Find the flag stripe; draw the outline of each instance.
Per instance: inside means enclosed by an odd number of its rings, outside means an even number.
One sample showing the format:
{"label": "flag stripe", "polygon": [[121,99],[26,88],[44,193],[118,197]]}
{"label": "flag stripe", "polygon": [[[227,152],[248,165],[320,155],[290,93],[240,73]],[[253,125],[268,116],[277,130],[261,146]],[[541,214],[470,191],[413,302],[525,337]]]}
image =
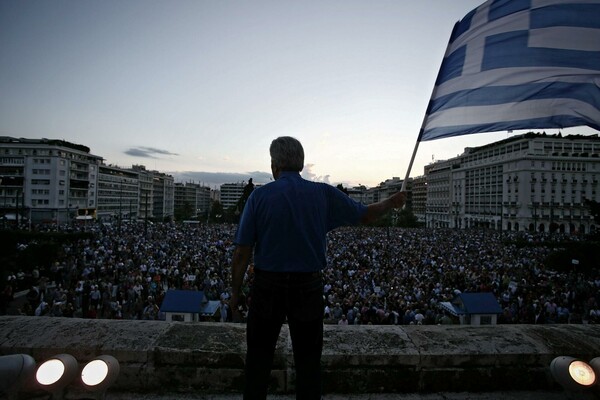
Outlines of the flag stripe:
{"label": "flag stripe", "polygon": [[[600,110],[587,103],[568,99],[546,99],[542,100],[534,100],[526,102],[506,103],[499,105],[454,108],[435,113],[432,117],[429,125],[430,129],[448,126],[473,125],[478,123],[485,125],[493,124],[496,121],[500,120],[499,116],[506,115],[510,115],[511,119],[504,118],[503,122],[509,123],[512,129],[528,129],[528,127],[514,124],[518,124],[525,120],[528,115],[533,119],[548,118],[555,116],[561,116],[573,115],[577,117],[584,117],[593,118],[597,121],[600,121]],[[573,106],[577,108],[577,112],[570,112]],[[552,127],[562,127],[570,125],[552,125]],[[557,110],[564,110],[569,112],[559,112]]]}
{"label": "flag stripe", "polygon": [[444,110],[461,107],[494,105],[506,103],[526,102],[527,101],[549,99],[569,99],[581,101],[589,104],[600,110],[600,99],[597,95],[598,87],[592,83],[580,83],[576,84],[572,83],[555,82],[553,83],[533,83],[514,86],[516,85],[500,87],[485,87],[469,90],[458,91],[443,97],[437,99],[431,102],[429,112],[438,112]]}
{"label": "flag stripe", "polygon": [[[540,126],[544,126],[544,130],[553,128],[560,129],[565,127],[587,125],[587,119],[574,116],[564,115],[557,115],[550,118],[546,117],[538,118],[528,118],[518,121],[497,121],[493,123],[482,124],[460,125],[448,126],[437,128],[429,128],[426,133],[422,128],[420,134],[421,138],[420,141],[426,141],[458,136],[455,131],[465,132],[460,134],[463,135],[490,132],[509,131],[519,129],[528,129],[533,124]],[[596,130],[600,130],[600,125],[590,126]],[[426,137],[423,136],[427,133]]]}
{"label": "flag stripe", "polygon": [[544,28],[558,26],[583,27],[600,29],[600,4],[566,4],[558,4],[550,5],[532,10],[531,15],[531,29]]}
{"label": "flag stripe", "polygon": [[488,37],[486,41],[486,45],[483,53],[482,70],[487,70],[511,67],[535,67],[539,66],[571,68],[582,68],[591,70],[600,71],[600,51],[596,52],[554,48],[535,48],[528,46],[530,31],[512,31],[514,32],[504,33]]}
{"label": "flag stripe", "polygon": [[438,99],[454,92],[471,89],[476,89],[484,86],[491,81],[501,81],[503,86],[516,85],[522,85],[534,82],[540,83],[547,82],[557,82],[560,78],[560,82],[567,83],[589,83],[590,71],[583,69],[567,69],[563,68],[559,69],[553,67],[543,68],[545,67],[535,68],[524,67],[522,68],[507,68],[502,70],[503,74],[499,79],[497,70],[485,71],[471,77],[471,79],[459,79],[450,81],[438,88],[432,100]]}
{"label": "flag stripe", "polygon": [[489,22],[494,21],[505,17],[511,14],[518,13],[516,12],[527,10],[531,8],[531,0],[498,0],[491,2],[489,12]]}
{"label": "flag stripe", "polygon": [[546,47],[596,52],[600,52],[600,29],[581,28],[569,27],[555,27],[551,28],[543,28],[531,30],[529,40],[529,46],[541,48]]}

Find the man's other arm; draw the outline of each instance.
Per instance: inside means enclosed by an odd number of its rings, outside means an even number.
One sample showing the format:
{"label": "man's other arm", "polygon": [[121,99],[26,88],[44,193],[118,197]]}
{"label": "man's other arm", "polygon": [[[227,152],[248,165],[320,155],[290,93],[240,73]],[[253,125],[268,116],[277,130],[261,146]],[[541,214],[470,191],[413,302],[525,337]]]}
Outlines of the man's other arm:
{"label": "man's other arm", "polygon": [[230,309],[231,309],[234,322],[240,321],[241,319],[238,308],[239,298],[240,295],[244,277],[252,252],[252,246],[247,246],[237,245],[234,251],[232,259],[232,292],[230,302]]}

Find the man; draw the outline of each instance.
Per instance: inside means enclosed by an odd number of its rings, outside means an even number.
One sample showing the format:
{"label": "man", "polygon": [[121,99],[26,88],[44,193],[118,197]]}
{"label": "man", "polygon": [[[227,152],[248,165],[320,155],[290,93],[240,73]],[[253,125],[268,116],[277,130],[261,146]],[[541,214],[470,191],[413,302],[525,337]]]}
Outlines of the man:
{"label": "man", "polygon": [[297,399],[321,399],[321,375],[320,364],[323,340],[323,286],[321,271],[326,265],[326,232],[344,225],[354,225],[374,220],[393,208],[403,207],[405,194],[400,192],[381,202],[366,206],[355,201],[338,189],[329,185],[305,180],[299,176],[304,164],[304,153],[301,143],[293,137],[278,137],[270,145],[271,167],[274,181],[253,191],[246,203],[235,238],[235,247],[232,263],[232,295],[229,303],[235,319],[239,319],[238,307],[244,275],[254,249],[254,280],[250,294],[250,306],[247,323],[246,385],[243,399],[265,399],[276,344],[282,324],[287,320],[291,337],[295,363]]}

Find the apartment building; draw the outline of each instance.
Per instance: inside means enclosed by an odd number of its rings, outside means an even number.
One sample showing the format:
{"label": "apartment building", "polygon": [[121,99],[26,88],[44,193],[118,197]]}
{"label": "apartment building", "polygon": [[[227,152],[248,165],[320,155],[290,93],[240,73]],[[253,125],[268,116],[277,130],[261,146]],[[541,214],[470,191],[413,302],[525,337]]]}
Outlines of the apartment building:
{"label": "apartment building", "polygon": [[79,215],[94,215],[97,208],[97,193],[98,169],[103,157],[91,154],[88,147],[60,140],[42,139],[28,139],[8,137],[0,137],[0,210],[5,217],[14,216],[25,217],[34,222],[50,222],[63,223]]}
{"label": "apartment building", "polygon": [[244,190],[245,185],[246,187],[246,182],[239,182],[235,183],[225,183],[220,186],[220,200],[223,207],[226,210],[232,207],[236,206],[237,202],[242,197]]}
{"label": "apartment building", "polygon": [[78,218],[85,219],[115,220],[152,218],[162,220],[172,219],[174,212],[174,181],[172,176],[155,171],[147,171],[144,166],[136,165],[129,169],[103,164],[103,157],[91,154],[88,147],[62,140],[46,139],[28,139],[8,137],[0,137],[0,215],[7,219],[25,218],[33,223],[52,223],[61,224],[71,222]]}
{"label": "apartment building", "polygon": [[600,138],[596,135],[589,136],[575,135],[565,136],[528,133],[476,148],[466,148],[463,154],[455,158],[430,164],[425,169],[427,185],[426,222],[428,227],[449,227],[460,228],[483,227],[497,230],[580,233],[586,233],[597,228],[585,203],[586,199],[600,201],[598,182],[600,175]]}
{"label": "apartment building", "polygon": [[187,206],[191,206],[194,211],[195,215],[201,215],[205,214],[209,211],[211,198],[210,188],[195,183],[188,182],[184,183],[174,183],[174,206],[175,210],[182,209]]}
{"label": "apartment building", "polygon": [[171,176],[157,171],[153,171],[153,213],[152,215],[155,220],[162,221],[172,220],[174,216],[174,178]]}
{"label": "apartment building", "polygon": [[110,165],[99,165],[98,188],[98,206],[96,216],[99,220],[110,221],[128,219],[137,219],[139,215],[140,199],[140,184],[139,173],[130,169],[125,169]]}
{"label": "apartment building", "polygon": [[154,174],[152,171],[148,171],[144,165],[133,165],[132,170],[138,173],[139,183],[139,207],[138,218],[145,220],[153,218],[154,203],[153,199],[154,193]]}
{"label": "apartment building", "polygon": [[412,208],[413,212],[419,223],[425,223],[426,219],[427,183],[425,175],[424,175],[410,179],[412,188],[411,192],[412,204]]}

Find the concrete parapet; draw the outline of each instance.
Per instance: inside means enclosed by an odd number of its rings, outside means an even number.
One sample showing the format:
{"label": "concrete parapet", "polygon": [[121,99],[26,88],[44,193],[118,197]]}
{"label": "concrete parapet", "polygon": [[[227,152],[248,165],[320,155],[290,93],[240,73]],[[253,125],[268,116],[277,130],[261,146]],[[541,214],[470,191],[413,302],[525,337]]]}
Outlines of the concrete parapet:
{"label": "concrete parapet", "polygon": [[[568,355],[588,360],[600,355],[600,325],[508,325],[486,326],[326,326],[323,351],[324,391],[330,393],[387,393],[396,392],[413,393],[467,391],[550,390],[558,388],[549,375],[550,361],[558,355]],[[0,320],[0,355],[23,353],[31,355],[39,362],[55,354],[70,353],[82,364],[100,354],[111,354],[120,361],[121,371],[115,390],[142,392],[188,392],[201,390],[208,393],[233,393],[242,391],[244,377],[243,370],[246,347],[245,338],[245,325],[225,323],[195,323],[119,320],[98,320],[40,317],[2,316]],[[284,325],[277,346],[272,376],[272,392],[285,393],[293,390],[295,379],[289,330]]]}

